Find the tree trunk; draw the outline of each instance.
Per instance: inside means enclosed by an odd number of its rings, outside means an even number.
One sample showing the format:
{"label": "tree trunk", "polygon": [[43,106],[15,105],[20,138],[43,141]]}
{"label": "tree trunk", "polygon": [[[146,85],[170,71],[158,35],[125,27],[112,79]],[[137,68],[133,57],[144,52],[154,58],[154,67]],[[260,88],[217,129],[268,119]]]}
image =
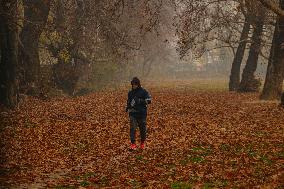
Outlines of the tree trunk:
{"label": "tree trunk", "polygon": [[[74,18],[74,22],[73,26],[71,30],[72,45],[68,48],[68,52],[71,58],[68,62],[65,62],[58,57],[58,63],[53,66],[53,75],[54,81],[57,87],[58,87],[70,95],[73,95],[78,81],[80,77],[82,70],[82,66],[87,63],[89,63],[85,56],[82,52],[82,47],[85,43],[85,39],[86,15],[86,0],[78,0],[76,5],[77,5],[75,12]],[[60,11],[63,10],[62,4],[59,3],[57,6],[57,14],[56,12],[57,20],[56,25],[59,32],[60,32],[60,29],[64,29],[65,20],[64,19],[64,14]]]}
{"label": "tree trunk", "polygon": [[233,61],[231,71],[229,85],[229,90],[231,91],[235,91],[238,89],[240,81],[240,71],[241,65],[244,55],[246,47],[248,35],[249,35],[250,28],[250,24],[248,21],[248,19],[246,19],[244,24],[240,39],[240,42],[236,53]]}
{"label": "tree trunk", "polygon": [[[280,16],[278,16],[273,39],[270,55],[269,63],[268,65],[264,88],[261,95],[261,99],[265,100],[269,100],[280,99],[282,91],[284,75],[284,45],[283,47],[284,41],[284,17]],[[284,0],[281,0],[280,3],[281,9],[284,10]]]}
{"label": "tree trunk", "polygon": [[252,37],[252,42],[250,48],[249,54],[246,65],[243,71],[242,78],[238,91],[241,92],[254,92],[258,91],[261,84],[260,81],[255,78],[254,74],[257,68],[257,67],[259,56],[261,50],[262,32],[263,34],[264,18],[265,14],[264,11],[259,11],[262,13],[256,18],[255,25],[255,26]]}
{"label": "tree trunk", "polygon": [[148,77],[151,71],[152,65],[154,61],[155,57],[154,58],[151,54],[150,57],[149,57],[145,59],[145,58],[143,59],[142,68],[142,77],[144,78]]}
{"label": "tree trunk", "polygon": [[75,88],[77,83],[79,79],[79,72],[77,66],[71,63],[72,62],[65,63],[64,61],[60,61],[59,59],[59,61],[57,64],[53,65],[53,77],[57,87],[61,89],[66,93],[71,96],[74,94]]}
{"label": "tree trunk", "polygon": [[36,1],[24,0],[24,19],[25,17],[22,33],[21,31],[20,38],[21,42],[19,54],[19,62],[22,66],[23,70],[21,81],[21,85],[23,88],[23,90],[29,94],[34,94],[38,92],[38,83],[40,79],[40,64],[38,44],[39,44],[39,39],[47,21],[48,16],[50,7],[50,0],[38,0]]}
{"label": "tree trunk", "polygon": [[5,14],[0,16],[0,46],[1,50],[0,51],[1,55],[0,70],[0,103],[10,108],[12,108],[16,106],[18,102],[18,87],[17,82],[18,50],[18,33],[17,20],[14,15],[17,15],[17,1],[12,2],[8,0],[5,0],[0,2],[0,12]]}

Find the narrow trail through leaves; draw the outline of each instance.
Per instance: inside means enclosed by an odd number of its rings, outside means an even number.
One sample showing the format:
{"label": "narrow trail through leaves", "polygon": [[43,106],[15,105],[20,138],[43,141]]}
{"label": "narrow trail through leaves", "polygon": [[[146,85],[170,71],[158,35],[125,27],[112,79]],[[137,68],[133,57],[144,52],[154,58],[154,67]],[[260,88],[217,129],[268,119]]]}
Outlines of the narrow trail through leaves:
{"label": "narrow trail through leaves", "polygon": [[284,186],[283,180],[284,146],[283,140],[284,132],[284,110],[280,108],[274,103],[262,103],[257,101],[258,94],[240,94],[224,92],[201,92],[186,90],[164,89],[150,89],[153,97],[153,104],[149,107],[148,126],[148,140],[146,150],[134,152],[128,151],[129,139],[129,127],[127,114],[124,112],[127,90],[112,92],[99,92],[82,97],[53,99],[49,101],[42,101],[35,99],[29,99],[16,111],[1,113],[1,174],[0,180],[3,186],[12,186],[16,188],[76,188],[80,187],[91,188],[111,187],[116,188],[140,188],[144,187],[153,188],[208,188],[212,187],[219,188],[251,188],[256,187],[279,188]]}

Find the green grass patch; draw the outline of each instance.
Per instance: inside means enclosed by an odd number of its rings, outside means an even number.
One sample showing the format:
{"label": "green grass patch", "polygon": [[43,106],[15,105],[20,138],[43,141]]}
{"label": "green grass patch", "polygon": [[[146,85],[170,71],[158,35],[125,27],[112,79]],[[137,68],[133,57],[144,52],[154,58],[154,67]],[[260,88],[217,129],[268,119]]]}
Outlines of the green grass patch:
{"label": "green grass patch", "polygon": [[209,80],[203,79],[205,80],[192,80],[190,86],[189,84],[189,88],[199,91],[227,91],[228,89],[228,82],[225,80],[218,79],[214,80]]}
{"label": "green grass patch", "polygon": [[194,157],[190,157],[190,161],[193,163],[200,163],[205,161],[205,159],[201,156],[192,156]]}
{"label": "green grass patch", "polygon": [[224,152],[226,152],[230,151],[231,147],[230,145],[226,144],[221,144],[220,146],[220,150]]}
{"label": "green grass patch", "polygon": [[72,185],[68,186],[69,185],[59,185],[54,188],[56,189],[76,189],[77,187]]}
{"label": "green grass patch", "polygon": [[81,176],[81,178],[86,179],[91,178],[89,177],[94,177],[97,175],[93,172],[89,172],[85,173],[85,174]]}
{"label": "green grass patch", "polygon": [[249,144],[250,145],[247,145],[245,150],[247,153],[249,157],[256,157],[258,155],[256,151],[254,150],[253,145]]}
{"label": "green grass patch", "polygon": [[277,152],[276,155],[277,158],[282,159],[284,158],[284,152]]}
{"label": "green grass patch", "polygon": [[257,153],[255,151],[251,150],[250,150],[247,152],[249,157],[256,157],[257,155]]}
{"label": "green grass patch", "polygon": [[141,161],[143,160],[143,156],[141,155],[137,155],[136,158],[136,160]]}
{"label": "green grass patch", "polygon": [[25,120],[24,123],[24,127],[27,128],[35,128],[38,126],[36,124],[28,120]]}
{"label": "green grass patch", "polygon": [[100,184],[105,185],[107,185],[109,183],[109,179],[108,178],[103,176],[102,178],[101,176],[100,183]]}
{"label": "green grass patch", "polygon": [[240,145],[236,145],[234,149],[233,149],[235,154],[238,155],[240,155],[243,151],[244,153],[244,150],[242,146]]}
{"label": "green grass patch", "polygon": [[220,188],[229,186],[228,185],[228,181],[226,180],[218,180],[214,182],[215,187]]}
{"label": "green grass patch", "polygon": [[203,156],[197,155],[188,155],[186,158],[181,160],[180,163],[180,164],[184,166],[188,164],[189,162],[194,163],[201,163],[205,162],[205,158]]}
{"label": "green grass patch", "polygon": [[83,151],[87,149],[87,145],[83,143],[79,142],[76,144],[75,143],[75,148],[80,151]]}
{"label": "green grass patch", "polygon": [[260,137],[265,137],[263,136],[267,135],[267,133],[263,131],[256,131],[254,134],[255,136]]}
{"label": "green grass patch", "polygon": [[212,152],[211,148],[209,147],[202,147],[201,145],[197,145],[197,146],[192,148],[188,155],[183,159],[180,162],[181,166],[182,164],[183,166],[188,164],[189,162],[194,163],[201,163],[206,161],[205,158],[207,156],[211,154]]}
{"label": "green grass patch", "polygon": [[188,164],[189,162],[190,161],[186,158],[187,159],[182,159],[180,162],[180,164],[184,166]]}
{"label": "green grass patch", "polygon": [[218,78],[214,79],[197,79],[177,80],[168,80],[164,82],[161,83],[161,82],[158,83],[154,81],[150,82],[153,84],[149,85],[149,84],[145,86],[149,88],[153,87],[157,89],[172,89],[186,91],[199,91],[201,92],[206,91],[219,92],[228,91],[228,80],[226,79]]}
{"label": "green grass patch", "polygon": [[92,181],[93,177],[94,179],[97,175],[97,174],[93,172],[88,172],[86,173],[82,174],[84,175],[78,175],[74,177],[77,181],[78,182],[80,182],[80,186],[84,187],[89,186],[95,184],[97,184]]}
{"label": "green grass patch", "polygon": [[238,167],[238,162],[236,160],[232,160],[231,159],[230,164],[234,169]]}
{"label": "green grass patch", "polygon": [[203,189],[209,189],[214,188],[215,185],[212,183],[206,183],[203,185]]}
{"label": "green grass patch", "polygon": [[195,176],[191,176],[189,180],[190,183],[195,183],[199,181],[200,179],[201,178],[197,175],[193,175]]}
{"label": "green grass patch", "polygon": [[208,181],[204,183],[202,188],[204,189],[219,188],[223,188],[228,186],[228,181],[226,180],[214,180],[216,181],[210,180],[212,181]]}
{"label": "green grass patch", "polygon": [[81,183],[80,181],[80,186],[85,187],[90,186],[90,183],[87,181],[82,181]]}
{"label": "green grass patch", "polygon": [[191,189],[192,187],[193,186],[189,183],[185,182],[175,182],[171,184],[171,188],[174,189]]}
{"label": "green grass patch", "polygon": [[269,156],[263,155],[260,157],[260,160],[264,163],[269,165],[273,164],[273,161],[272,160],[267,157]]}
{"label": "green grass patch", "polygon": [[137,155],[136,157],[135,155],[136,161],[147,163],[149,160],[145,159],[142,155]]}
{"label": "green grass patch", "polygon": [[171,163],[166,166],[170,169],[176,169],[176,165],[172,163]]}
{"label": "green grass patch", "polygon": [[192,153],[201,155],[202,156],[206,156],[212,153],[212,149],[209,147],[204,147],[200,145],[195,147],[194,147],[191,149]]}
{"label": "green grass patch", "polygon": [[195,147],[191,149],[193,150],[191,151],[197,152],[205,150],[201,147]]}

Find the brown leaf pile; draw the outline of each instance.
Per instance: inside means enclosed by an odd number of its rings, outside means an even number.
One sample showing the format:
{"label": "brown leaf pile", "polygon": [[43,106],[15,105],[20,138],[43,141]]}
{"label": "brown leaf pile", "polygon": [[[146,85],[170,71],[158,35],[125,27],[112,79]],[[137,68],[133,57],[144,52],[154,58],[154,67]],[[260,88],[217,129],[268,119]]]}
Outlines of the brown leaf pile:
{"label": "brown leaf pile", "polygon": [[148,120],[148,139],[146,150],[133,152],[128,151],[129,141],[129,127],[127,115],[124,111],[127,91],[123,90],[114,92],[101,92],[78,98],[65,98],[42,101],[35,99],[30,99],[15,112],[1,112],[1,180],[2,186],[16,186],[23,188],[98,188],[106,187],[113,188],[213,188],[279,188],[284,186],[283,180],[284,146],[283,142],[284,116],[284,110],[271,103],[262,103],[257,101],[258,94],[239,94],[223,92],[199,92],[168,89],[152,89],[153,102],[150,106]]}

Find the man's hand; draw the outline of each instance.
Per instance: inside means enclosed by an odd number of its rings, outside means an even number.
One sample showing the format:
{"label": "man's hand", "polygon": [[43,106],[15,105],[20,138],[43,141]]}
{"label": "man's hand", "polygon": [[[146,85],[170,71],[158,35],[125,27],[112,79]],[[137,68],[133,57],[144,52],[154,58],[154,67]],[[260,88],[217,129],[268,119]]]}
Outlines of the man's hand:
{"label": "man's hand", "polygon": [[136,98],[132,99],[131,104],[130,102],[131,107],[134,107],[136,103],[135,99]]}
{"label": "man's hand", "polygon": [[148,99],[145,99],[146,104],[151,104],[151,98],[146,98]]}

